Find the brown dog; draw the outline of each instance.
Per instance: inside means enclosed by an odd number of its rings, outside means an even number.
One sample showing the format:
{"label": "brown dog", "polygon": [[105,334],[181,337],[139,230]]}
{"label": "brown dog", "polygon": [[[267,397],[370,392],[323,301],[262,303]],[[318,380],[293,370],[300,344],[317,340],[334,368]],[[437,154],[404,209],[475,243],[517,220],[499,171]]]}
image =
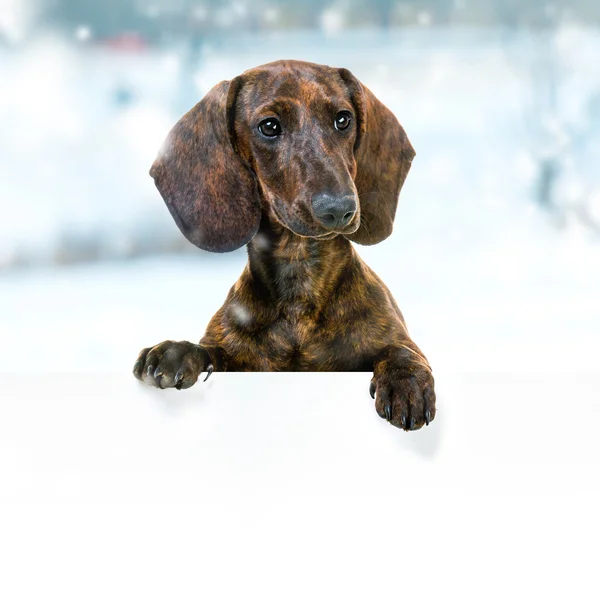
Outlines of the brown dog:
{"label": "brown dog", "polygon": [[189,241],[203,249],[216,252],[232,251],[247,243],[249,262],[219,311],[213,317],[200,344],[167,341],[142,351],[134,367],[135,376],[156,387],[185,389],[193,385],[201,372],[224,371],[374,371],[370,389],[378,414],[396,426],[410,431],[430,422],[435,416],[434,380],[427,360],[408,334],[402,314],[388,289],[357,254],[350,241],[371,246],[387,238],[392,230],[399,193],[415,153],[403,129],[393,114],[347,70],[296,61],[279,61],[249,70],[230,81],[220,82],[174,126],[150,172],[178,226]]}

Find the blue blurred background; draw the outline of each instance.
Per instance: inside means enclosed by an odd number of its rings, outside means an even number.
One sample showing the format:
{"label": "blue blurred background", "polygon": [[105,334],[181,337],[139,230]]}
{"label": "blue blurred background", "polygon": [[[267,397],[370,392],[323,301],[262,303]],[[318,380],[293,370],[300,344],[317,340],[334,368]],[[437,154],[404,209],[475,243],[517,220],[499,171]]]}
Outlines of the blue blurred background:
{"label": "blue blurred background", "polygon": [[169,128],[216,83],[269,60],[294,58],[348,68],[397,114],[418,153],[401,197],[394,234],[385,243],[358,251],[388,284],[404,311],[412,333],[437,367],[473,371],[596,370],[600,332],[600,113],[600,4],[594,0],[545,1],[489,0],[335,0],[331,2],[167,0],[0,0],[0,329],[11,342],[1,350],[1,370],[19,372],[29,368],[23,358],[33,342],[45,349],[39,369],[48,371],[121,370],[130,366],[140,347],[179,337],[196,340],[244,266],[244,249],[223,257],[204,253],[189,244],[177,230],[147,172]]}

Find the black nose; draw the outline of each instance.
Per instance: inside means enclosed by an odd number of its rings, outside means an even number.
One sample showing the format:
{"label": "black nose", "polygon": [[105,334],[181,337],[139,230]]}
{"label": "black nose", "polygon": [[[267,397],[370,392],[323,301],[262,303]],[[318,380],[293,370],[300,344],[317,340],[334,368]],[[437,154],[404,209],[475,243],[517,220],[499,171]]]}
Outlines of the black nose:
{"label": "black nose", "polygon": [[354,196],[335,197],[325,193],[313,195],[312,202],[313,214],[318,221],[324,226],[331,229],[340,228],[346,226],[352,219],[356,212],[356,201]]}

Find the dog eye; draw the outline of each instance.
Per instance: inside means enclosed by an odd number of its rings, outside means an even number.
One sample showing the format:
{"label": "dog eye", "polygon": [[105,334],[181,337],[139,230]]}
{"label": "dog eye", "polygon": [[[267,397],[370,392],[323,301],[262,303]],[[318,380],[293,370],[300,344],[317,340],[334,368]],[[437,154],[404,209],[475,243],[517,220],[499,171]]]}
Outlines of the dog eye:
{"label": "dog eye", "polygon": [[267,137],[276,137],[281,135],[281,124],[277,119],[273,118],[269,118],[264,120],[257,126],[260,133]]}
{"label": "dog eye", "polygon": [[336,129],[340,131],[344,130],[348,128],[351,122],[352,116],[348,111],[340,111],[336,116],[334,120],[334,125]]}

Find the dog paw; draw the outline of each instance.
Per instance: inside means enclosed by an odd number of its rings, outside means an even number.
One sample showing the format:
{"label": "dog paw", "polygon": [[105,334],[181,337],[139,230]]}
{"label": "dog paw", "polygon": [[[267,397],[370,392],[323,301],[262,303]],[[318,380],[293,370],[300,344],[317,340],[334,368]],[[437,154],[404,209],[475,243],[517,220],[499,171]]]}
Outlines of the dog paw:
{"label": "dog paw", "polygon": [[153,347],[143,349],[133,367],[133,373],[136,378],[150,385],[163,389],[167,388],[186,389],[195,384],[201,372],[206,371],[207,375],[204,381],[209,377],[213,370],[208,352],[201,346],[185,341],[181,342],[165,341]]}
{"label": "dog paw", "polygon": [[375,400],[375,407],[378,414],[395,426],[407,431],[420,429],[424,425],[428,425],[435,417],[436,412],[434,384],[434,380],[431,372],[428,368],[420,364],[398,366],[386,365],[376,370],[370,385],[370,394]]}

